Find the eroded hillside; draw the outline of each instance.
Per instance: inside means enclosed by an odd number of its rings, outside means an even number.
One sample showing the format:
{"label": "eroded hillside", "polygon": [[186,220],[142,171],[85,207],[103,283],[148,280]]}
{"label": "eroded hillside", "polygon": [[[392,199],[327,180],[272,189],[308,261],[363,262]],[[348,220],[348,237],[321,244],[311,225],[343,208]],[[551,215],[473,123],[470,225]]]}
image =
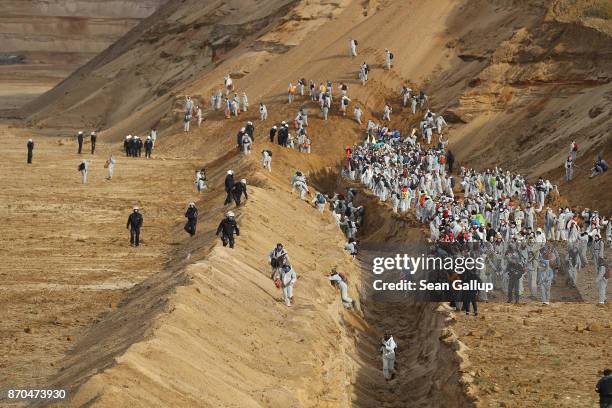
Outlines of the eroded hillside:
{"label": "eroded hillside", "polygon": [[[521,401],[524,384],[514,384],[510,372],[502,389],[493,359],[498,336],[489,332],[490,321],[467,322],[458,327],[461,335],[470,337],[467,352],[448,328],[448,312],[426,307],[410,307],[404,316],[387,305],[365,304],[364,313],[344,312],[323,275],[338,261],[351,273],[351,295],[367,283],[368,267],[351,261],[342,250],[343,236],[328,218],[290,194],[289,177],[299,169],[313,176],[314,185],[330,193],[339,187],[335,175],[344,147],[362,139],[364,128],[333,111],[329,122],[319,120],[315,103],[286,104],[286,86],[300,78],[348,83],[352,101],[365,109],[365,119],[380,120],[382,105],[394,105],[393,125],[405,132],[418,120],[400,107],[399,88],[405,83],[428,92],[432,109],[444,114],[450,124],[450,145],[461,163],[479,168],[497,164],[532,175],[549,174],[558,182],[561,175],[561,158],[574,137],[581,144],[580,165],[585,166],[601,150],[608,155],[610,129],[610,40],[606,15],[564,7],[564,1],[171,1],[56,88],[29,104],[23,112],[30,127],[26,132],[8,128],[7,149],[11,161],[5,200],[26,185],[46,184],[35,206],[32,195],[17,195],[15,218],[5,240],[22,244],[13,248],[3,274],[11,279],[3,296],[15,305],[8,310],[2,346],[27,353],[13,353],[7,363],[12,379],[32,379],[70,388],[75,397],[72,406],[155,405],[190,406],[207,400],[211,406],[470,406],[476,392],[494,394],[480,401],[498,403],[500,390],[517,391],[513,402]],[[96,159],[90,189],[82,189],[74,173],[77,158],[70,140],[75,130],[101,129],[99,141],[103,154],[122,151],[119,141],[128,133],[145,134],[154,125],[161,129],[154,158],[146,163],[120,158],[117,182],[104,183],[101,159]],[[220,249],[213,232],[222,213],[222,176],[229,166],[254,186],[251,201],[239,212],[243,228],[236,250]],[[294,254],[301,278],[296,288],[296,306],[287,312],[267,276],[266,251],[283,240]],[[306,106],[311,116],[312,155],[305,155],[265,143],[268,127],[282,120],[292,120],[300,106]],[[388,216],[376,202],[367,202],[366,230],[372,239],[390,243],[415,238],[414,219]],[[223,76],[231,72],[238,90],[248,92],[252,109],[237,120],[209,110],[209,95],[221,87]],[[375,349],[382,330],[395,330],[408,351],[400,358],[401,379],[391,384],[382,383]],[[610,213],[610,176],[558,185],[570,203],[586,204]],[[146,260],[125,246],[124,211],[137,201],[148,216],[145,231]],[[25,171],[17,145],[21,146],[31,132],[63,137],[41,143],[41,173]],[[205,108],[205,120],[202,126],[185,135],[181,128],[184,95],[192,95]],[[256,123],[255,158],[243,159],[235,152],[235,135],[248,119]],[[202,214],[201,235],[190,241],[181,230],[183,204],[195,199]],[[550,312],[547,333],[530,333],[533,342],[553,342],[554,328],[573,331],[574,318]],[[196,196],[190,179],[196,166],[208,166],[212,191]],[[584,395],[596,361],[591,354],[574,382],[573,397]],[[258,170],[257,154],[263,145],[274,152],[272,175]],[[528,354],[535,366],[563,369],[564,381],[570,381],[569,368],[555,366],[547,353]],[[373,68],[368,84],[363,88],[356,79],[357,67],[364,59]],[[28,215],[37,212],[53,220],[38,235],[29,232],[38,222]],[[383,72],[383,48],[388,47],[397,55],[392,72]],[[271,116],[265,124],[258,121],[257,102],[266,101]],[[359,58],[348,57],[348,38],[359,39]],[[473,370],[463,358],[478,351],[482,367]],[[592,336],[593,348],[605,342],[606,330]],[[38,363],[47,367],[34,377],[29,369]],[[513,334],[516,318],[499,330]],[[580,320],[593,311],[578,304]],[[86,227],[66,219],[75,215]],[[526,346],[508,339],[508,347]],[[601,3],[587,1],[581,10]],[[610,310],[599,310],[603,322]],[[537,395],[530,395],[530,403],[537,404]]]}
{"label": "eroded hillside", "polygon": [[6,115],[15,117],[15,110],[52,88],[89,60],[109,46],[138,24],[140,20],[152,14],[165,0],[147,0],[143,1],[121,0],[108,1],[70,0],[41,1],[37,0],[1,0],[0,6],[0,79],[2,86],[0,93],[0,110],[5,110]]}

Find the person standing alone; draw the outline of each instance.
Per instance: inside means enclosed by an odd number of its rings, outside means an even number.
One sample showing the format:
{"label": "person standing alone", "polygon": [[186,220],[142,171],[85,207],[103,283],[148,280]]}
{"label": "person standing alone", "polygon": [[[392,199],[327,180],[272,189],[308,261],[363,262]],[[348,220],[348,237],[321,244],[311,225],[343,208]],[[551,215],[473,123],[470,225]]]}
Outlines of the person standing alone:
{"label": "person standing alone", "polygon": [[79,131],[77,136],[78,148],[78,154],[81,154],[84,140],[84,136],[82,131]]}
{"label": "person standing alone", "polygon": [[91,154],[94,154],[96,146],[97,136],[97,135],[95,131],[92,131],[90,135],[91,149]]}
{"label": "person standing alone", "polygon": [[29,139],[27,143],[27,151],[28,149],[27,156],[27,162],[28,164],[32,164],[33,151],[34,147],[34,143],[32,139]]}
{"label": "person standing alone", "polygon": [[138,206],[133,207],[133,211],[128,218],[126,228],[130,229],[130,244],[135,247],[139,246],[140,229],[143,223],[143,217],[139,210]]}
{"label": "person standing alone", "polygon": [[187,218],[187,222],[184,228],[186,232],[189,232],[190,236],[194,236],[196,232],[197,219],[198,215],[198,211],[195,205],[192,201],[188,206],[185,216]]}

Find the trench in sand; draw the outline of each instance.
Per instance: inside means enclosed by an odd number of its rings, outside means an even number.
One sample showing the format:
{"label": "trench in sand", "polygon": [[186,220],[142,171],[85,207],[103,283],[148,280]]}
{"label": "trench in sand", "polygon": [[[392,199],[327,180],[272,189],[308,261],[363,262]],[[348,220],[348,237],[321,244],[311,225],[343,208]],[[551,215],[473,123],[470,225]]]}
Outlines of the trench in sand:
{"label": "trench in sand", "polygon": [[[168,269],[131,289],[121,307],[94,326],[65,359],[62,369],[51,382],[55,388],[70,388],[70,406],[220,406],[270,407],[283,406],[326,407],[463,407],[472,405],[463,390],[460,369],[462,359],[457,351],[460,345],[446,327],[447,315],[434,303],[392,302],[373,298],[369,292],[371,273],[369,257],[397,249],[396,242],[417,239],[416,229],[407,228],[404,235],[396,233],[397,221],[366,203],[369,209],[364,235],[390,238],[379,247],[365,241],[360,259],[354,262],[343,261],[342,236],[327,212],[321,216],[308,204],[291,195],[284,181],[281,187],[274,178],[260,184],[256,175],[247,207],[238,214],[243,229],[235,250],[220,248],[214,236],[215,221],[222,215],[223,207],[215,206],[202,222],[200,238],[177,247]],[[301,276],[296,292],[296,304],[289,310],[280,302],[278,290],[271,284],[264,254],[279,240],[290,245],[293,262]],[[346,311],[340,306],[337,292],[330,289],[324,275],[339,259],[351,276],[351,295],[355,297],[355,288],[360,288],[361,312]],[[383,379],[378,348],[384,331],[392,332],[400,345],[395,379],[388,383]],[[286,220],[299,220],[302,227],[298,236]],[[278,350],[279,338],[292,347]],[[188,261],[185,256],[198,248],[203,248]]]}
{"label": "trench in sand", "polygon": [[[366,208],[364,224],[357,238],[360,244],[357,260],[359,267],[360,304],[367,329],[353,331],[358,355],[364,362],[356,376],[353,397],[353,405],[359,407],[474,407],[474,400],[466,391],[465,379],[462,375],[464,365],[468,364],[461,345],[454,334],[447,326],[451,320],[448,313],[439,303],[425,301],[414,296],[401,293],[388,294],[375,291],[372,284],[373,280],[382,278],[372,273],[372,257],[393,257],[397,254],[419,255],[424,249],[423,234],[410,219],[395,216],[360,188],[354,202]],[[383,333],[391,333],[398,344],[394,379],[385,381],[382,375],[382,363],[379,350]],[[339,176],[337,169],[329,168],[313,174],[312,180],[317,189],[327,194],[346,193],[347,182]],[[351,324],[350,317],[344,321]]]}

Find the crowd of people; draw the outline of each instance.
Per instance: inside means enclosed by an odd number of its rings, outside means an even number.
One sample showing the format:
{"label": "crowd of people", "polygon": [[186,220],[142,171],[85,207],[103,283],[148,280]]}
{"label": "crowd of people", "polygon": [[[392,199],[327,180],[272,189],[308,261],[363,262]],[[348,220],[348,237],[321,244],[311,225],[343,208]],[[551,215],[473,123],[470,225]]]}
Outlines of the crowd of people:
{"label": "crowd of people", "polygon": [[[415,92],[405,84],[399,92],[403,107],[421,118],[416,126],[406,134],[389,126],[393,109],[390,103],[385,104],[379,123],[369,119],[364,143],[346,147],[342,176],[363,185],[383,203],[389,203],[392,213],[403,214],[414,208],[415,219],[428,228],[430,241],[437,251],[452,256],[484,257],[486,267],[478,272],[470,271],[461,277],[455,274],[446,278],[491,283],[506,293],[508,302],[518,302],[525,291],[525,282],[531,298],[540,297],[544,305],[549,304],[552,284],[561,269],[567,272],[567,285],[577,286],[579,271],[591,261],[596,265],[599,304],[604,304],[609,271],[603,246],[612,244],[612,221],[589,209],[579,212],[568,207],[555,209],[551,206],[557,194],[556,186],[541,177],[531,184],[525,176],[499,168],[480,171],[462,166],[455,173],[454,160],[445,131],[448,125],[443,116],[430,110],[428,97],[423,91]],[[312,195],[312,205],[322,213],[328,205],[335,221],[348,238],[345,248],[354,259],[358,253],[357,233],[363,224],[365,209],[354,202],[359,190],[349,186],[344,194],[335,194],[330,197],[319,191]],[[319,104],[322,119],[327,121],[333,101],[334,88],[338,89],[338,112],[345,117],[351,103],[346,82],[334,85],[329,79],[318,84],[301,78],[287,88],[287,101],[291,105],[299,95]],[[307,133],[308,113],[302,106],[293,121],[294,134],[286,120],[269,128],[269,142],[310,154],[312,142]],[[271,278],[282,293],[283,302],[289,307],[294,303],[293,290],[298,278],[283,244],[279,243],[270,253]],[[214,91],[211,96],[211,110],[224,110],[226,119],[248,111],[249,103],[246,93],[235,93],[233,81],[229,74],[224,79],[225,90]],[[154,128],[144,141],[137,136],[127,135],[123,144],[126,157],[141,157],[143,148],[146,158],[150,158],[157,138],[157,132]],[[224,182],[226,206],[234,202],[237,208],[248,198],[246,179],[235,180],[233,170],[228,170]],[[227,211],[216,231],[224,247],[234,248],[240,229],[233,211]],[[396,345],[392,335],[386,333],[381,344],[384,377],[389,380],[393,377]],[[339,291],[342,304],[347,308],[355,308],[355,301],[348,296],[348,276],[333,268],[327,278]],[[236,136],[237,149],[245,155],[250,155],[255,139],[255,125],[249,120]],[[145,219],[136,205],[127,220],[131,246],[140,246],[140,231]],[[193,115],[201,126],[203,119],[202,109],[186,96],[182,130],[189,132]],[[307,176],[297,170],[291,180],[291,189],[304,201],[310,194]],[[196,235],[198,211],[193,201],[186,208],[184,230],[192,237]],[[467,290],[462,299],[454,298],[452,304],[470,314],[470,308],[477,314],[476,292]],[[567,181],[572,180],[578,146],[573,142],[565,165]],[[196,171],[195,183],[198,193],[208,188],[205,168]],[[600,157],[593,166],[591,177],[607,172],[607,163]],[[358,77],[363,85],[367,84],[370,68],[364,61],[359,67]],[[262,152],[262,166],[271,172],[272,151],[265,148]],[[385,69],[392,70],[394,57],[390,50],[384,49]],[[363,109],[357,104],[353,110],[353,120],[362,124]],[[268,121],[268,107],[261,101],[259,107],[260,121]],[[84,159],[79,166],[84,184],[87,180],[88,162]],[[357,57],[358,40],[350,39],[350,57]],[[106,163],[111,180],[116,160],[112,154]],[[34,144],[31,138],[27,143],[28,163],[32,162]],[[78,154],[82,153],[84,133],[77,134]],[[91,132],[91,154],[95,151],[97,133]],[[559,254],[560,242],[564,244],[565,258]],[[480,300],[487,300],[487,292],[479,292]]]}
{"label": "crowd of people", "polygon": [[[526,281],[530,297],[534,299],[539,296],[545,305],[550,303],[550,288],[560,269],[567,271],[569,285],[576,285],[579,270],[589,263],[589,256],[597,269],[596,283],[599,303],[604,304],[609,273],[604,251],[604,243],[612,244],[612,222],[587,208],[580,213],[569,208],[560,208],[556,211],[546,204],[554,202],[558,194],[556,186],[541,177],[531,184],[523,175],[497,168],[480,171],[462,166],[457,175],[453,173],[454,157],[448,147],[448,140],[443,133],[447,123],[443,117],[423,108],[423,115],[418,126],[404,137],[399,130],[370,121],[364,143],[348,148],[343,175],[362,184],[383,202],[389,203],[393,213],[405,213],[413,207],[417,221],[428,227],[430,241],[436,243],[464,243],[464,250],[456,256],[469,252],[474,256],[485,256],[487,267],[480,272],[479,279],[492,283],[508,295],[508,301],[518,301]],[[555,241],[564,242],[567,254],[565,258],[560,257]],[[432,141],[434,129],[437,134],[437,142]],[[486,301],[486,292],[479,294]]]}

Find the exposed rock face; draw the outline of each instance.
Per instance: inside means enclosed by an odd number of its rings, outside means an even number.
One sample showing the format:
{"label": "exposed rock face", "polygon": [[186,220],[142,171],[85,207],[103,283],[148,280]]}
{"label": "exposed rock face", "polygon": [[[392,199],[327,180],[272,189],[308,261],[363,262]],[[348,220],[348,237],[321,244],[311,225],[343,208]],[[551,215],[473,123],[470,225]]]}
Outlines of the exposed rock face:
{"label": "exposed rock face", "polygon": [[0,93],[0,109],[19,107],[57,84],[77,68],[102,51],[135,26],[142,19],[153,13],[165,0],[117,0],[105,1],[83,0],[56,0],[52,1],[32,0],[0,0],[0,66],[0,80],[3,84],[3,89]]}
{"label": "exposed rock face", "polygon": [[[243,40],[282,19],[295,0],[269,0],[265,2],[250,1],[242,2],[231,1],[203,3],[197,0],[189,0],[185,2],[169,2],[116,43],[81,68],[56,88],[24,107],[23,112],[30,120],[46,126],[61,127],[89,125],[99,127],[107,127],[117,123],[146,106],[155,111],[150,117],[158,119],[163,115],[161,110],[170,108],[172,99],[168,93],[183,87],[198,74],[202,74],[214,66],[220,56],[239,45]],[[54,115],[59,111],[63,112],[61,116]],[[95,111],[86,107],[95,106]]]}

